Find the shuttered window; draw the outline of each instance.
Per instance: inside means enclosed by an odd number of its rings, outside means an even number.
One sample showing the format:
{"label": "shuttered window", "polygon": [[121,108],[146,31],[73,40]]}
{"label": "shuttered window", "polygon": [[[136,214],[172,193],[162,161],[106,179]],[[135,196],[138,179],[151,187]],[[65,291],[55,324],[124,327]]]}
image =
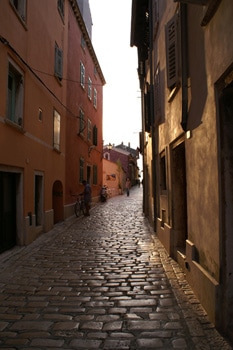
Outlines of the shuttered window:
{"label": "shuttered window", "polygon": [[167,24],[165,28],[166,32],[166,49],[167,71],[167,87],[171,89],[175,87],[178,83],[179,79],[178,74],[178,17],[176,14]]}
{"label": "shuttered window", "polygon": [[56,44],[55,47],[55,76],[60,80],[62,79],[63,71],[63,52]]}

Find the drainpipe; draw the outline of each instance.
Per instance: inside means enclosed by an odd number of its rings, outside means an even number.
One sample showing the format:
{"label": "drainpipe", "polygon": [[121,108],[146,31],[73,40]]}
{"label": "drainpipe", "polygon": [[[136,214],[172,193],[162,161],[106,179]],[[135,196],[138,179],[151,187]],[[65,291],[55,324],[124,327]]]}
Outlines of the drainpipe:
{"label": "drainpipe", "polygon": [[149,51],[150,73],[150,106],[152,133],[152,175],[153,197],[153,208],[154,226],[154,230],[156,233],[157,213],[157,208],[156,183],[156,149],[155,128],[154,106],[154,77],[153,70],[154,72],[153,61],[153,6],[152,1],[154,0],[149,0]]}
{"label": "drainpipe", "polygon": [[181,56],[182,78],[182,116],[181,125],[182,127],[185,132],[187,131],[188,113],[188,38],[187,34],[188,30],[187,25],[187,4],[180,3],[180,11],[181,17],[180,15],[181,35]]}

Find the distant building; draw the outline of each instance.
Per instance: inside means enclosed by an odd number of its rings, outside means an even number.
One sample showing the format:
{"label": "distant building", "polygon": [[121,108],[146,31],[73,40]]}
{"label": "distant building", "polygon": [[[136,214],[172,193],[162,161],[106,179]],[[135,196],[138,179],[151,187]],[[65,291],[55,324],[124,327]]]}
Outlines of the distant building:
{"label": "distant building", "polygon": [[[120,145],[114,146],[108,147],[110,146],[104,146],[103,149],[103,157],[115,163],[119,161],[125,174],[125,177],[129,177],[131,181],[132,186],[136,184],[138,180],[138,170],[139,170],[137,165],[138,155],[139,155],[138,150],[136,150],[130,147],[130,144],[127,146],[123,144],[123,141]],[[105,170],[103,167],[103,172],[104,174]],[[124,189],[124,182],[122,185]]]}

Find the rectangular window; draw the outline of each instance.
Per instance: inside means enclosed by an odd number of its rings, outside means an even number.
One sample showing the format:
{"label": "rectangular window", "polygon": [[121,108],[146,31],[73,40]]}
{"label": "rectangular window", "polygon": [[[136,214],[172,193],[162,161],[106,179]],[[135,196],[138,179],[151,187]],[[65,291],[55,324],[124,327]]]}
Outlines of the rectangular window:
{"label": "rectangular window", "polygon": [[91,143],[92,129],[92,124],[90,119],[88,119],[88,124],[87,137],[88,141],[90,141]]}
{"label": "rectangular window", "polygon": [[57,3],[57,7],[60,14],[63,19],[64,17],[64,0],[58,0]]}
{"label": "rectangular window", "polygon": [[60,80],[62,80],[63,70],[63,51],[59,48],[57,44],[55,44],[55,71],[54,73],[56,77]]}
{"label": "rectangular window", "polygon": [[25,22],[26,20],[26,0],[11,0],[11,3],[18,13],[18,14],[23,21]]}
{"label": "rectangular window", "polygon": [[43,117],[43,112],[41,108],[39,108],[38,113],[38,117],[39,121],[42,121]]}
{"label": "rectangular window", "polygon": [[93,145],[97,146],[98,142],[98,130],[96,126],[96,124],[93,128]]}
{"label": "rectangular window", "polygon": [[79,181],[81,184],[84,179],[84,159],[82,158],[80,158],[79,163]]}
{"label": "rectangular window", "polygon": [[54,149],[58,150],[59,152],[60,148],[60,124],[61,120],[60,115],[54,108],[54,128],[53,141],[53,145]]}
{"label": "rectangular window", "polygon": [[85,88],[85,67],[83,63],[81,61],[80,64],[80,83],[83,88]]}
{"label": "rectangular window", "polygon": [[94,87],[94,99],[93,104],[96,109],[97,107],[97,91]]}
{"label": "rectangular window", "polygon": [[85,50],[86,44],[86,42],[83,35],[81,37],[81,46],[83,49],[84,50]]}
{"label": "rectangular window", "polygon": [[91,101],[92,97],[92,81],[89,76],[88,81],[88,97]]}
{"label": "rectangular window", "polygon": [[97,170],[97,168],[98,170],[97,165],[93,165],[93,185],[97,185],[98,178],[97,174],[98,174]]}
{"label": "rectangular window", "polygon": [[166,161],[165,152],[161,155],[160,160],[160,183],[161,191],[165,191],[167,188],[166,171]]}
{"label": "rectangular window", "polygon": [[155,113],[155,117],[158,121],[161,116],[161,99],[162,101],[161,94],[160,77],[160,67],[158,66],[155,74],[154,81],[154,95]]}
{"label": "rectangular window", "polygon": [[17,65],[10,62],[9,61],[8,72],[8,99],[7,118],[13,122],[20,126],[23,126],[23,115],[24,93],[24,76],[22,72]]}
{"label": "rectangular window", "polygon": [[79,116],[80,121],[79,126],[79,134],[84,135],[85,124],[84,113],[82,109],[80,109]]}

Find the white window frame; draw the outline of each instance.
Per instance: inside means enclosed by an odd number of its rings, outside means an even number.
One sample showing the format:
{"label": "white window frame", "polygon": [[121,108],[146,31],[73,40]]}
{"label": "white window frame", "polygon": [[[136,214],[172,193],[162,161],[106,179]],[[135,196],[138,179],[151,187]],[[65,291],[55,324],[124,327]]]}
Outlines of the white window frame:
{"label": "white window frame", "polygon": [[92,98],[92,81],[90,77],[88,77],[88,97],[90,101]]}
{"label": "white window frame", "polygon": [[93,92],[94,96],[93,97],[93,104],[96,109],[97,107],[97,91],[94,87]]}
{"label": "white window frame", "polygon": [[79,133],[80,135],[84,135],[85,123],[85,117],[84,112],[80,107],[79,118],[80,121],[79,126]]}
{"label": "white window frame", "polygon": [[83,63],[81,61],[80,63],[80,84],[84,90],[85,87],[85,67]]}
{"label": "white window frame", "polygon": [[90,119],[88,119],[87,126],[87,137],[88,141],[91,141],[92,139],[92,123]]}

